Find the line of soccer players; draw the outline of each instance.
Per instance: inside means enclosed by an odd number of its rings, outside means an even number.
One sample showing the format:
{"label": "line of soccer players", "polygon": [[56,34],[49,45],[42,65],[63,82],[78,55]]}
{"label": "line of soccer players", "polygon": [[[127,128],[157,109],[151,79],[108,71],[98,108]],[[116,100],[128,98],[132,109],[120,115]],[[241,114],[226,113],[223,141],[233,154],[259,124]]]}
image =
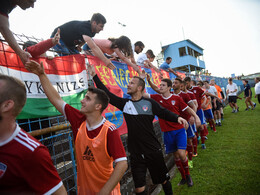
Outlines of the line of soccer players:
{"label": "line of soccer players", "polygon": [[148,96],[156,101],[164,107],[176,113],[188,121],[189,126],[186,130],[180,124],[165,121],[158,119],[163,133],[165,148],[166,146],[166,153],[173,153],[175,158],[176,165],[181,174],[182,178],[178,185],[183,185],[187,183],[189,187],[193,185],[189,171],[189,168],[193,168],[193,163],[192,158],[197,156],[198,154],[197,148],[200,140],[202,149],[206,149],[205,140],[207,140],[208,131],[207,124],[208,123],[213,132],[216,132],[216,126],[221,126],[221,117],[223,120],[223,109],[222,102],[224,99],[224,95],[220,87],[216,85],[215,80],[207,81],[200,81],[197,83],[189,77],[184,78],[183,80],[179,77],[175,78],[173,82],[167,78],[162,79],[159,88],[150,80],[150,76],[147,74],[147,80],[150,85],[158,94]]}

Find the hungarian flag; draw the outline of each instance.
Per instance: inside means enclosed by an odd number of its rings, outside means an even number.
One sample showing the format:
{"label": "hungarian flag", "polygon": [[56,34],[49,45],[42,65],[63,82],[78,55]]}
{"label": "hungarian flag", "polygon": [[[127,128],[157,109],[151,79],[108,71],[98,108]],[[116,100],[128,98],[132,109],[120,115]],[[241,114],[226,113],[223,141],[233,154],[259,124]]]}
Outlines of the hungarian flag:
{"label": "hungarian flag", "polygon": [[[66,56],[60,57],[56,57],[50,61],[46,58],[38,58],[33,60],[43,63],[45,71],[54,87],[58,92],[64,101],[69,104],[78,109],[80,109],[81,105],[80,100],[83,99],[85,94],[88,87],[88,82],[86,69],[85,62],[85,57],[79,54],[77,55]],[[39,80],[38,76],[34,74],[27,71],[22,63],[19,58],[9,46],[4,44],[0,44],[0,73],[12,76],[17,78],[23,81],[26,87],[27,93],[27,99],[26,104],[17,119],[37,118],[61,115],[52,105],[49,101],[46,96]]]}

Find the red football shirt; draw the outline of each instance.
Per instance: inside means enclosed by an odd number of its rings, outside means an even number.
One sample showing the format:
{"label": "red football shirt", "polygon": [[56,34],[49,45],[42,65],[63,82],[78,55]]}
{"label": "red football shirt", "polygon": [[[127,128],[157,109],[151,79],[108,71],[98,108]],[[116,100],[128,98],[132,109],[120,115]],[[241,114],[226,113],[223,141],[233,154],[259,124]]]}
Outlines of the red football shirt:
{"label": "red football shirt", "polygon": [[[189,93],[186,93],[182,91],[181,91],[176,95],[179,95],[187,105],[191,102],[193,101],[188,94]],[[191,116],[186,110],[182,112],[181,113],[181,117],[187,120],[188,122]]]}
{"label": "red football shirt", "polygon": [[[114,127],[114,128],[108,130],[107,137],[107,147],[109,155],[113,158],[115,162],[118,162],[123,160],[127,160],[125,151],[119,134],[115,126]],[[78,132],[78,129],[82,123],[82,122],[86,120],[86,117],[78,110],[74,108],[68,104],[65,104],[63,109],[66,116],[66,117],[71,124],[73,133],[74,141],[76,137]],[[104,120],[99,124],[95,127],[88,129],[88,125],[86,128],[87,134],[89,138],[93,138],[97,136],[102,128],[104,123],[106,119],[104,117]]]}
{"label": "red football shirt", "polygon": [[[185,111],[188,107],[187,105],[178,95],[172,94],[167,98],[164,97],[160,94],[154,94],[149,96],[156,101],[162,106],[167,109],[179,115],[180,115],[181,112]],[[178,130],[183,128],[185,127],[181,124],[167,121],[159,118],[159,123],[162,131],[165,132],[174,130]]]}
{"label": "red football shirt", "polygon": [[50,194],[54,192],[62,186],[62,182],[52,162],[48,149],[34,138],[28,134],[24,131],[17,125],[16,129],[9,139],[3,142],[0,142],[0,194],[14,194],[18,193],[29,194]]}
{"label": "red football shirt", "polygon": [[189,91],[193,92],[196,98],[198,105],[197,111],[198,110],[202,109],[201,108],[201,101],[204,94],[204,91],[200,88],[196,86],[192,86],[189,90]]}

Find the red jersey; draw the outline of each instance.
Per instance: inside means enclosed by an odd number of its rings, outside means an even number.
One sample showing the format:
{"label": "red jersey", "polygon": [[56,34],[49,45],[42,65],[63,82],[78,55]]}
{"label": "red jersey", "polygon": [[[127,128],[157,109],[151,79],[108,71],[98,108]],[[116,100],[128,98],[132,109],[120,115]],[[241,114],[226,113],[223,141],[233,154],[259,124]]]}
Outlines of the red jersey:
{"label": "red jersey", "polygon": [[[116,128],[116,126],[111,126],[108,131],[107,136],[107,149],[110,156],[113,157],[114,161],[117,162],[124,160],[127,160],[125,151],[119,134]],[[63,109],[66,117],[71,124],[73,133],[74,141],[75,141],[78,131],[78,129],[81,125],[86,119],[85,115],[84,115],[78,110],[67,104],[65,104]],[[102,128],[104,123],[105,123],[106,119],[104,118],[102,122],[94,127],[90,128],[89,128],[88,124],[86,125],[86,129],[88,137],[93,139],[97,136]]]}
{"label": "red jersey", "polygon": [[24,131],[17,125],[15,131],[10,137],[10,138],[3,142],[0,142],[0,194],[14,194],[18,193],[27,194],[51,194],[57,190],[62,186],[62,182],[52,162],[48,149],[34,138],[28,134]]}
{"label": "red jersey", "polygon": [[54,46],[51,38],[40,42],[35,45],[33,45],[29,47],[26,48],[25,51],[29,52],[33,58],[36,58],[43,54],[47,51],[52,47]]}
{"label": "red jersey", "polygon": [[[187,105],[178,95],[172,94],[167,98],[164,97],[160,94],[154,94],[149,96],[156,101],[162,106],[170,111],[180,115],[181,112],[185,111],[188,107]],[[185,127],[181,124],[173,122],[170,122],[159,118],[159,123],[162,131],[165,132],[174,130],[178,130],[183,128]]]}
{"label": "red jersey", "polygon": [[194,93],[198,104],[198,106],[197,110],[200,110],[201,108],[201,101],[204,94],[204,91],[200,88],[196,86],[193,86],[188,90]]}
{"label": "red jersey", "polygon": [[188,96],[189,95],[191,100],[195,101],[196,99],[196,98],[193,92],[189,91],[187,91]]}
{"label": "red jersey", "polygon": [[[176,95],[179,95],[187,105],[191,102],[193,101],[188,94],[182,91],[181,91]],[[191,116],[186,110],[182,112],[181,113],[181,117],[187,120],[188,122]]]}

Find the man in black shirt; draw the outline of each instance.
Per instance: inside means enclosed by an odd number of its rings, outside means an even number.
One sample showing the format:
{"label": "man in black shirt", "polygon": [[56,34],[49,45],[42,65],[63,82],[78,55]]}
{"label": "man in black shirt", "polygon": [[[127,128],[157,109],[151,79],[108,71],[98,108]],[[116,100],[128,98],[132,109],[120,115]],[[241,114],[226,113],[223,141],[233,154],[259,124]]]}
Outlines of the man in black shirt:
{"label": "man in black shirt", "polygon": [[59,28],[61,32],[60,35],[60,41],[61,45],[57,45],[53,48],[61,53],[59,53],[60,56],[79,53],[80,50],[81,52],[81,47],[85,42],[83,39],[82,35],[86,35],[90,37],[94,37],[96,33],[98,33],[103,29],[106,22],[105,18],[102,14],[98,13],[94,13],[90,21],[71,21],[64,24],[56,28],[53,32],[51,36],[52,37],[55,35],[58,29]]}
{"label": "man in black shirt", "polygon": [[37,0],[24,0],[20,1],[16,0],[1,0],[0,3],[0,31],[3,36],[8,43],[10,47],[14,50],[24,64],[29,60],[30,54],[20,48],[13,35],[13,34],[9,28],[9,18],[8,16],[11,11],[18,5],[20,8],[24,10],[31,7],[33,8],[36,1]]}
{"label": "man in black shirt", "polygon": [[128,149],[130,153],[130,158],[131,170],[133,177],[137,194],[145,194],[146,172],[148,167],[153,183],[156,184],[162,184],[165,194],[172,194],[172,189],[168,174],[168,170],[165,164],[161,147],[161,145],[156,136],[153,127],[154,114],[161,118],[173,122],[177,122],[187,126],[187,121],[176,114],[162,107],[155,101],[149,98],[144,98],[143,94],[145,83],[143,79],[136,76],[131,79],[127,87],[127,93],[131,95],[131,99],[123,98],[117,96],[110,92],[100,80],[96,74],[93,66],[89,66],[88,69],[95,82],[97,87],[105,91],[110,99],[110,103],[122,111],[127,124],[128,132]]}

